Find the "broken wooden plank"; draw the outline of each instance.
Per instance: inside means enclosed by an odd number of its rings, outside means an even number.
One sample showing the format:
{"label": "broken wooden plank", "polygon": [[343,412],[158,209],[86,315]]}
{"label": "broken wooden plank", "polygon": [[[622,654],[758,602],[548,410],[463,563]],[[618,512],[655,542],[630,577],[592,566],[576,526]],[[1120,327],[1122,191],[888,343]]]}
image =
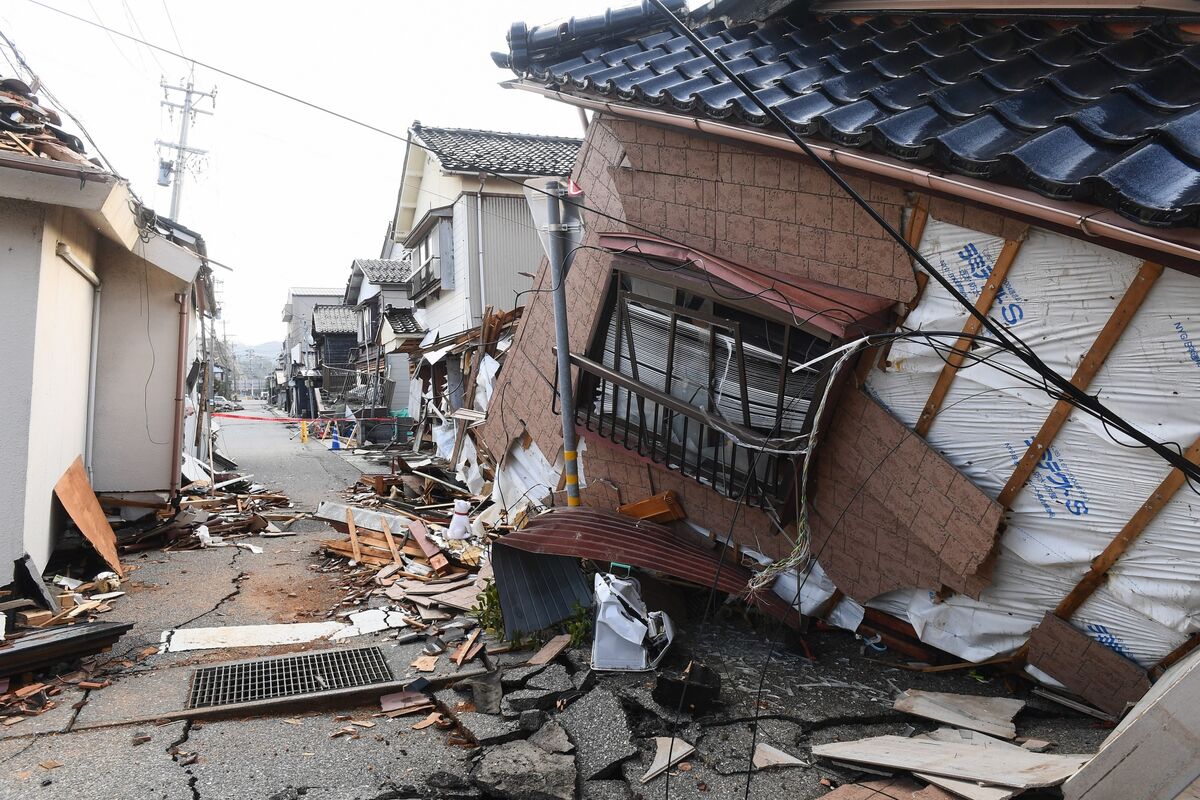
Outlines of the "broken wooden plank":
{"label": "broken wooden plank", "polygon": [[399,565],[403,563],[399,553],[393,536],[388,521],[385,519],[382,520],[383,534],[395,564]]}
{"label": "broken wooden plank", "polygon": [[924,691],[912,689],[901,694],[894,703],[893,709],[1010,740],[1017,735],[1013,719],[1025,705],[1023,700],[1009,698],[976,696],[972,695]]}
{"label": "broken wooden plank", "polygon": [[569,646],[571,638],[569,634],[562,634],[553,638],[528,660],[526,664],[531,666],[549,663]]}
{"label": "broken wooden plank", "polygon": [[[982,324],[976,316],[970,314],[964,324],[961,337],[957,340],[952,350],[944,358],[945,362],[914,429],[918,436],[926,437],[958,371],[965,361],[976,336],[982,328]],[[1006,241],[995,263],[987,277],[986,282],[974,306],[978,313],[987,316],[1021,247],[1022,239]]]}
{"label": "broken wooden plank", "polygon": [[72,520],[87,540],[110,568],[120,576],[124,576],[124,570],[119,560],[116,548],[116,537],[89,482],[80,455],[71,465],[55,484],[54,492]]}
{"label": "broken wooden plank", "polygon": [[647,520],[662,524],[685,519],[686,515],[675,493],[668,490],[642,500],[622,505],[616,509],[620,513],[641,520]]}
{"label": "broken wooden plank", "polygon": [[1059,785],[1090,759],[1085,755],[1058,755],[1030,753],[1019,748],[1009,752],[987,750],[968,744],[906,738],[897,736],[880,736],[856,741],[831,743],[812,747],[813,754],[820,757],[955,778],[1027,789]]}
{"label": "broken wooden plank", "polygon": [[[478,597],[483,591],[475,581],[467,585],[446,593],[430,596],[431,600],[438,604],[461,611],[470,611],[472,607],[478,605]],[[411,597],[412,600],[416,601],[416,597]]]}
{"label": "broken wooden plank", "polygon": [[481,633],[481,629],[476,627],[460,647],[454,659],[456,666],[461,667],[465,660]]}
{"label": "broken wooden plank", "polygon": [[440,574],[446,571],[449,566],[448,560],[436,543],[429,539],[428,530],[424,522],[417,520],[411,520],[408,526],[411,536],[421,549],[434,571]]}
{"label": "broken wooden plank", "polygon": [[347,509],[346,516],[346,520],[349,532],[350,541],[354,560],[357,562],[361,561],[361,551],[356,526],[354,520],[352,509]]}
{"label": "broken wooden plank", "polygon": [[412,662],[410,666],[420,672],[432,672],[436,670],[437,662],[440,656],[438,655],[421,655]]}
{"label": "broken wooden plank", "polygon": [[[1024,790],[1013,787],[962,780],[924,773],[912,773],[918,778],[968,800],[1008,800],[1024,792]],[[942,728],[925,734],[920,734],[916,737],[971,745],[983,748],[999,748],[1018,749],[1016,745],[975,731],[946,728]]]}
{"label": "broken wooden plank", "polygon": [[[1163,270],[1162,266],[1150,261],[1145,261],[1072,376],[1071,383],[1080,390],[1087,390],[1112,350],[1116,345]],[[996,499],[1004,508],[1011,508],[1012,503],[1045,455],[1074,408],[1074,404],[1069,399],[1059,399],[1016,465],[1012,474]]]}

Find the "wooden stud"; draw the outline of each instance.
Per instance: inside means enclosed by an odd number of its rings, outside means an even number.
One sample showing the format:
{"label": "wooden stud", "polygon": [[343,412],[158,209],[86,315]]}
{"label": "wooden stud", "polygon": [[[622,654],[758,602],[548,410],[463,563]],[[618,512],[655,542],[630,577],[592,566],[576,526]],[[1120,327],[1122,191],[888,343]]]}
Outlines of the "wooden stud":
{"label": "wooden stud", "polygon": [[[1108,545],[1093,561],[1090,569],[1070,593],[1059,604],[1053,613],[1062,619],[1068,620],[1102,583],[1107,573],[1185,483],[1184,473],[1175,467]],[[1200,438],[1197,438],[1183,456],[1188,460],[1200,466]]]}
{"label": "wooden stud", "polygon": [[[926,436],[958,371],[964,362],[973,340],[982,328],[982,323],[974,316],[969,316],[963,327],[963,334],[949,354],[927,402],[914,428],[918,436]],[[1007,274],[1020,248],[1022,240],[1007,240],[975,304],[975,310],[986,316],[1000,291]]]}
{"label": "wooden stud", "polygon": [[386,518],[382,518],[382,522],[383,534],[393,558],[395,564],[400,565],[403,563],[399,553],[388,522]]}
{"label": "wooden stud", "polygon": [[[1163,270],[1161,265],[1148,261],[1143,264],[1073,375],[1071,383],[1080,390],[1086,390],[1125,331]],[[1029,479],[1069,416],[1073,406],[1069,400],[1062,399],[1057,402],[1017,465],[996,501],[1006,508],[1010,508],[1017,495]]]}
{"label": "wooden stud", "polygon": [[1165,671],[1188,655],[1200,645],[1200,633],[1193,633],[1192,635],[1153,666],[1149,671],[1150,676],[1152,680],[1157,680]]}
{"label": "wooden stud", "polygon": [[353,510],[347,507],[346,517],[353,557],[356,562],[361,562],[362,555],[358,538],[357,530],[353,516]]}
{"label": "wooden stud", "polygon": [[[913,249],[918,249],[929,218],[927,199],[923,196],[918,196],[907,229],[904,233],[905,240]],[[880,346],[867,348],[860,356],[855,368],[856,385],[860,386],[864,385],[871,369],[878,364],[885,362],[891,347],[891,340]],[[904,312],[896,322],[896,327],[900,326],[919,302],[930,277],[926,273],[918,271],[915,276],[917,291]]]}

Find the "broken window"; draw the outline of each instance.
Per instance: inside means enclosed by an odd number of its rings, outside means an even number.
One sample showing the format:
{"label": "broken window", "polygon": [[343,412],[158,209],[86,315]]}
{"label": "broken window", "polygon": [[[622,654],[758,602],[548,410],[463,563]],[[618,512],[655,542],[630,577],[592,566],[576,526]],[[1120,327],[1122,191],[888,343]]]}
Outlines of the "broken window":
{"label": "broken window", "polygon": [[819,392],[823,378],[817,367],[795,368],[829,350],[830,342],[732,288],[707,282],[702,286],[670,286],[662,280],[619,269],[615,274],[609,302],[587,358],[575,360],[583,370],[578,412],[581,422],[612,441],[694,477],[730,498],[746,493],[748,501],[769,505],[785,499],[791,486],[796,453],[803,448],[811,399]]}

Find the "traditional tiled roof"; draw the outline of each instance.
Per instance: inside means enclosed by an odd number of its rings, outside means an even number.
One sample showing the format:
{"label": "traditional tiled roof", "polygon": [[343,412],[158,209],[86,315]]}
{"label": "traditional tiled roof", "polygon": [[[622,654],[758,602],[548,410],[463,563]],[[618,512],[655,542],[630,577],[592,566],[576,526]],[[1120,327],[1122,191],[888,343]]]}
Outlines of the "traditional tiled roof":
{"label": "traditional tiled roof", "polygon": [[582,140],[576,138],[546,136],[465,129],[423,126],[420,122],[414,122],[412,132],[438,159],[444,169],[451,171],[473,172],[488,171],[511,175],[548,176],[569,175]]}
{"label": "traditional tiled roof", "polygon": [[358,332],[358,313],[354,306],[346,305],[314,305],[312,331],[314,335],[321,334],[352,334]]}
{"label": "traditional tiled roof", "polygon": [[[1108,207],[1140,223],[1162,226],[1188,226],[1200,223],[1200,45],[1192,27],[1164,19],[1108,25],[1101,17],[988,19],[970,16],[808,16],[801,13],[733,27],[716,20],[694,28],[709,45],[802,135],[857,148],[870,148],[906,161],[937,164],[959,174],[1030,188],[1050,197],[1084,201]],[[641,8],[641,16],[604,41],[605,25],[617,26],[618,13],[525,31],[519,24],[512,29],[507,62],[519,73],[558,90],[752,126],[767,126],[769,119],[682,37],[663,29],[662,20]]]}
{"label": "traditional tiled roof", "polygon": [[389,306],[385,312],[385,316],[394,333],[401,336],[415,336],[424,335],[425,330],[417,321],[411,308],[396,308]]}
{"label": "traditional tiled roof", "polygon": [[410,262],[406,260],[362,259],[356,259],[353,263],[353,267],[360,268],[367,280],[375,284],[387,284],[404,283],[408,281],[411,273]]}
{"label": "traditional tiled roof", "polygon": [[62,129],[59,114],[53,109],[42,106],[38,97],[27,84],[16,78],[0,79],[0,131],[7,132],[0,136],[0,151],[8,151],[82,165],[95,166],[87,157],[82,140]]}

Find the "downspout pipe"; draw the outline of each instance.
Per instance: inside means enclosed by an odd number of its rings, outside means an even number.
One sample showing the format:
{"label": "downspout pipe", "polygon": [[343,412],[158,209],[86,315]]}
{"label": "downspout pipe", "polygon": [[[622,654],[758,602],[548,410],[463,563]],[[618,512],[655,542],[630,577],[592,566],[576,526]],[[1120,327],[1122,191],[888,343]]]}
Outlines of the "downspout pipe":
{"label": "downspout pipe", "polygon": [[569,331],[565,284],[566,273],[564,247],[566,228],[562,225],[560,199],[564,192],[559,181],[549,181],[546,185],[548,212],[547,234],[556,339],[557,381],[562,421],[564,472],[568,506],[579,506],[581,502],[579,490],[575,417],[575,405],[571,369]]}
{"label": "downspout pipe", "polygon": [[186,384],[186,366],[188,323],[188,295],[185,291],[174,295],[179,307],[176,393],[171,452],[172,465],[171,470],[171,499],[178,497],[181,489],[182,471],[182,443],[183,439]]}
{"label": "downspout pipe", "polygon": [[477,266],[479,278],[480,294],[480,324],[482,324],[483,313],[487,306],[486,275],[484,267],[484,230],[483,185],[481,181],[480,191],[476,194],[477,206],[477,221],[476,230],[478,239],[477,246]]}
{"label": "downspout pipe", "polygon": [[93,467],[94,439],[99,333],[100,323],[101,281],[94,271],[76,257],[68,244],[59,241],[56,246],[56,255],[67,263],[93,287],[93,299],[91,311],[91,330],[89,348],[89,366],[87,390],[84,459],[85,468],[89,481],[93,481]]}

